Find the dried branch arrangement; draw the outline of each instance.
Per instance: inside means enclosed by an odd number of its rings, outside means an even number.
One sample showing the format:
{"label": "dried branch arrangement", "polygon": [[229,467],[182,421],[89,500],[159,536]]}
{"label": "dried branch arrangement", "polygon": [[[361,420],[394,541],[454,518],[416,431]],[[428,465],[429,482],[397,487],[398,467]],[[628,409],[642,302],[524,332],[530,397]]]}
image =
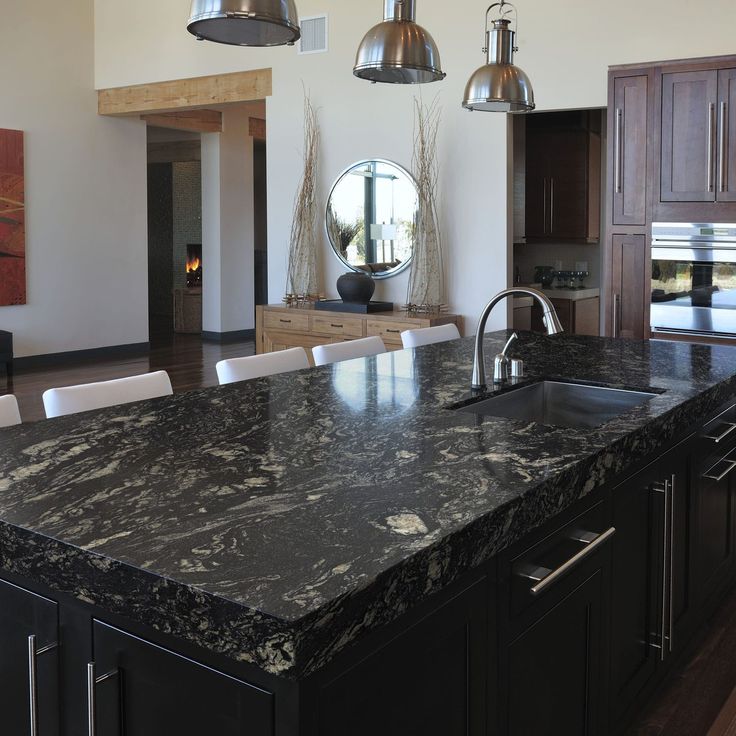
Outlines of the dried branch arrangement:
{"label": "dried branch arrangement", "polygon": [[436,97],[428,106],[420,99],[415,98],[414,149],[412,163],[412,171],[418,188],[418,207],[413,233],[413,258],[409,280],[406,308],[410,311],[425,313],[439,312],[443,309],[445,293],[442,241],[438,218],[436,201],[439,172],[437,160],[437,138],[440,120],[440,108]]}
{"label": "dried branch arrangement", "polygon": [[318,266],[318,242],[316,230],[317,216],[316,191],[320,134],[315,111],[308,93],[304,93],[304,146],[303,157],[304,171],[296,197],[294,208],[289,250],[287,292],[283,302],[290,304],[299,304],[318,300],[319,289]]}

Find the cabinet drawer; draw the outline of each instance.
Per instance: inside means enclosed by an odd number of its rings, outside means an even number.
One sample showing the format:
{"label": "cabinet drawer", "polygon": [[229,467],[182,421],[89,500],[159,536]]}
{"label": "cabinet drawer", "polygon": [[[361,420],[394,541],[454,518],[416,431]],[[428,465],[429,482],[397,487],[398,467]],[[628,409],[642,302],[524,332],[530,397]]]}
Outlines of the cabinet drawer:
{"label": "cabinet drawer", "polygon": [[304,314],[277,312],[266,312],[264,315],[264,327],[268,329],[291,330],[309,332],[309,314]]}
{"label": "cabinet drawer", "polygon": [[418,325],[414,325],[410,323],[402,322],[383,321],[375,320],[368,320],[367,325],[367,330],[368,336],[378,336],[387,342],[401,343],[401,332],[418,327]]}
{"label": "cabinet drawer", "polygon": [[313,316],[311,319],[311,331],[318,333],[330,335],[336,335],[359,338],[363,336],[363,324],[362,320],[352,319],[346,319],[339,315],[333,317],[325,316]]}
{"label": "cabinet drawer", "polygon": [[736,404],[729,407],[724,411],[705,425],[700,433],[701,447],[701,452],[705,452],[723,450],[724,453],[730,448],[736,446]]}
{"label": "cabinet drawer", "polygon": [[558,528],[533,546],[507,560],[504,573],[509,581],[509,615],[511,620],[524,613],[549,606],[548,597],[556,598],[570,587],[580,584],[576,574],[587,565],[589,558],[595,558],[597,550],[606,550],[613,535],[609,506],[602,501]]}

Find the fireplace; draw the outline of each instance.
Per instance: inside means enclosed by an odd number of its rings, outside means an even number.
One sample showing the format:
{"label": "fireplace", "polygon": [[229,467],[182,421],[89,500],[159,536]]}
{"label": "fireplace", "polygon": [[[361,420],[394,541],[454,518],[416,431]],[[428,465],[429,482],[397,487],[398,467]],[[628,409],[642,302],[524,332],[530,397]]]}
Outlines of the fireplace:
{"label": "fireplace", "polygon": [[187,246],[186,279],[188,288],[202,288],[202,244],[189,244]]}

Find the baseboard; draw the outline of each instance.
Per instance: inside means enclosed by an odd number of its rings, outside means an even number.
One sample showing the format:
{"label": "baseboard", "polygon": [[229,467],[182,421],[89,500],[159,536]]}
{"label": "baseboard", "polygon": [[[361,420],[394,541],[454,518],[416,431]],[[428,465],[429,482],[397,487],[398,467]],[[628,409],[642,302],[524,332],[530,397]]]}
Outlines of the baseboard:
{"label": "baseboard", "polygon": [[147,354],[150,350],[150,342],[139,343],[65,352],[14,358],[13,363],[14,370],[23,369],[46,367],[82,362],[88,360],[99,360],[141,356]]}
{"label": "baseboard", "polygon": [[220,333],[216,332],[203,331],[201,334],[203,340],[224,344],[225,343],[232,343],[246,341],[255,339],[255,329],[247,329],[249,330],[244,330]]}

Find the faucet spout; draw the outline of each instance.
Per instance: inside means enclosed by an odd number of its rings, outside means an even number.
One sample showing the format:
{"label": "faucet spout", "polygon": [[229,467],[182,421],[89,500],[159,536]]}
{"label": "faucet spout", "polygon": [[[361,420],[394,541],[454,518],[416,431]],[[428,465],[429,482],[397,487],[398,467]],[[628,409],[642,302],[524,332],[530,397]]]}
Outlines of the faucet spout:
{"label": "faucet spout", "polygon": [[471,386],[472,390],[484,390],[487,386],[485,368],[484,347],[483,343],[485,330],[488,319],[495,306],[507,297],[520,296],[532,296],[540,305],[543,312],[543,319],[548,335],[562,333],[563,329],[553,304],[543,293],[535,289],[520,287],[516,287],[499,292],[487,305],[481,315],[478,325],[475,342],[475,350],[472,381]]}

